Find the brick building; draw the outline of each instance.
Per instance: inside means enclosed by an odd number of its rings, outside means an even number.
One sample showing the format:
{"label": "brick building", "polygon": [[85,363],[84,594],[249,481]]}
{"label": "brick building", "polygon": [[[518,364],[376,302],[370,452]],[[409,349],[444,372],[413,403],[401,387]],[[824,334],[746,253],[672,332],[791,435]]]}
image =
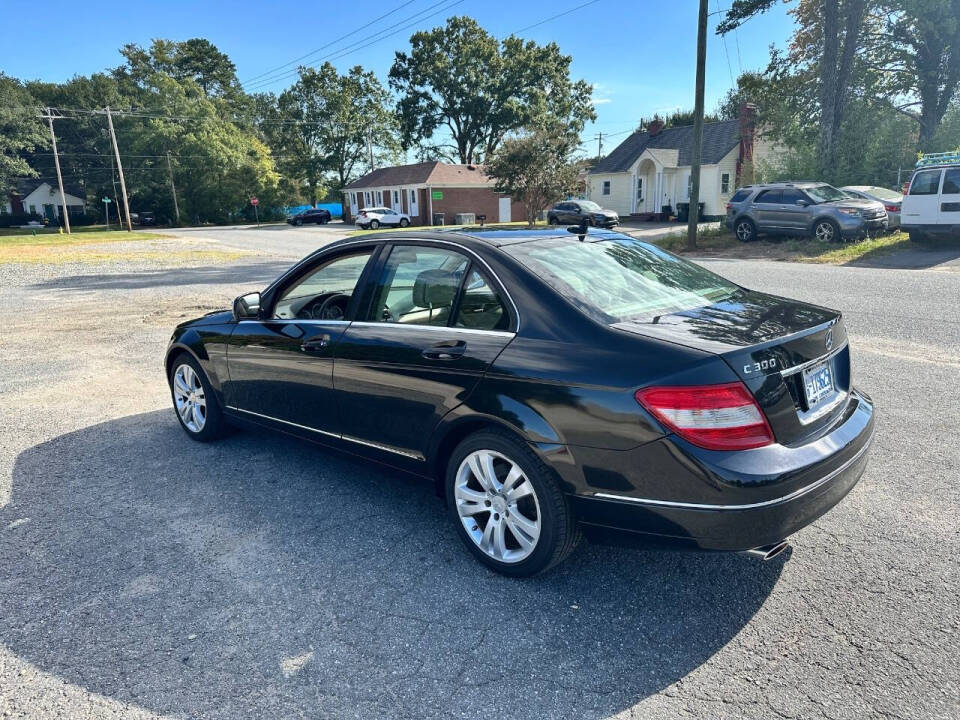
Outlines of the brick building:
{"label": "brick building", "polygon": [[411,216],[411,225],[430,225],[434,214],[443,212],[445,224],[454,224],[457,213],[471,213],[485,216],[488,224],[525,220],[525,208],[519,203],[493,189],[494,183],[484,172],[482,166],[450,164],[435,161],[377,169],[346,186],[344,190],[344,222],[352,222],[361,209],[377,207],[388,207]]}

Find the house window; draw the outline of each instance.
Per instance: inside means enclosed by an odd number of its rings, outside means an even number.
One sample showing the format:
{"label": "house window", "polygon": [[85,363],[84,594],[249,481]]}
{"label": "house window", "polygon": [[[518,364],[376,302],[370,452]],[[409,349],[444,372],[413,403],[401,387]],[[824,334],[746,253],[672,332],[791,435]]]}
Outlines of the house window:
{"label": "house window", "polygon": [[37,212],[36,205],[32,204],[29,206],[29,210],[30,214],[37,214]]}
{"label": "house window", "polygon": [[409,202],[411,207],[415,206],[417,202],[416,197],[416,190],[410,190],[409,193]]}
{"label": "house window", "polygon": [[638,203],[643,201],[643,178],[638,176],[637,181],[637,192],[636,194]]}
{"label": "house window", "polygon": [[730,191],[730,177],[729,173],[723,173],[721,176],[721,194],[728,194]]}
{"label": "house window", "polygon": [[382,191],[376,191],[376,204],[379,206],[383,204],[382,193]]}
{"label": "house window", "polygon": [[602,186],[602,194],[605,195],[610,195],[610,186],[611,184],[609,180],[607,181],[603,181]]}
{"label": "house window", "polygon": [[400,195],[399,190],[394,190],[393,193],[393,203],[395,207],[399,207],[400,203]]}

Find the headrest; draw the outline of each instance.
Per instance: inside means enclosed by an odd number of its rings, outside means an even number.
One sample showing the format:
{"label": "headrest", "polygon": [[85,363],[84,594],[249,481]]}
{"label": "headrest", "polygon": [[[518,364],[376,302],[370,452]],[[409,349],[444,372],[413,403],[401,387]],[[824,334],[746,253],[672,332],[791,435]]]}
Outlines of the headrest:
{"label": "headrest", "polygon": [[423,271],[417,275],[414,284],[412,298],[416,306],[424,308],[434,308],[451,306],[458,289],[460,277],[457,272],[440,269],[431,269]]}

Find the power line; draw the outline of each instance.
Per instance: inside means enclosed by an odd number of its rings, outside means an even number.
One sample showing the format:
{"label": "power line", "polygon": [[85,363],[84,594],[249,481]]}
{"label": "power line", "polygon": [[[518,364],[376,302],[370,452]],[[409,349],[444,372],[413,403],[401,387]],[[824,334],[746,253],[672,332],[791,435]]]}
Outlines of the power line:
{"label": "power line", "polygon": [[349,37],[383,19],[416,1],[417,0],[407,0],[407,1],[378,17],[337,38],[330,42],[293,60],[254,76],[242,82],[241,85],[245,85],[271,74],[277,71],[297,63]]}
{"label": "power line", "polygon": [[[310,67],[316,67],[321,61],[334,60],[363,49],[395,35],[431,17],[441,14],[462,3],[465,0],[457,0],[431,13],[428,12],[439,6],[450,2],[450,0],[441,0],[400,22],[404,23],[400,27],[381,31],[368,38],[356,42],[317,59]],[[274,77],[256,82],[245,88],[247,92],[260,89],[288,77],[293,77],[299,72],[299,68],[292,71],[288,71]]]}
{"label": "power line", "polygon": [[539,26],[546,23],[574,12],[588,6],[600,1],[598,0],[591,0],[589,1],[565,11],[554,15],[531,25],[529,25],[511,34],[518,34]]}
{"label": "power line", "polygon": [[[722,40],[729,72],[731,83],[731,88],[735,88],[735,82],[732,71],[732,66],[730,61],[730,57],[727,44],[725,35],[721,35]],[[717,13],[721,13],[720,7],[719,0],[716,0]]]}

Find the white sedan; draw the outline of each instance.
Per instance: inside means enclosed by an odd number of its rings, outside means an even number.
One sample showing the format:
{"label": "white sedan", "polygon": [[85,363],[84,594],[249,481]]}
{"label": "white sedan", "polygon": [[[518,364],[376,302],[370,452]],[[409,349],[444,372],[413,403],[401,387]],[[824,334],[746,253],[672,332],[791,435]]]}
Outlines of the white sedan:
{"label": "white sedan", "polygon": [[387,207],[363,208],[356,219],[355,225],[363,229],[376,229],[382,226],[392,226],[407,227],[410,223],[410,216],[405,213],[401,213]]}

